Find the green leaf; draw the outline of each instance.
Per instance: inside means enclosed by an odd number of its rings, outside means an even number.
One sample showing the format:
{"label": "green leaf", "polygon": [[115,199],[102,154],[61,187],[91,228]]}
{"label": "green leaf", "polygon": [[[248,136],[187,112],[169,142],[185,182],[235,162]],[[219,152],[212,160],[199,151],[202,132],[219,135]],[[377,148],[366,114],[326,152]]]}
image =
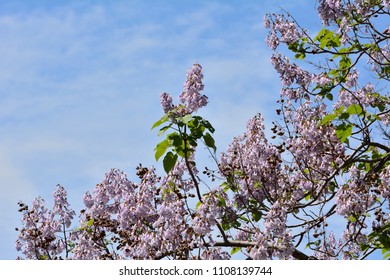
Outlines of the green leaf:
{"label": "green leaf", "polygon": [[199,123],[198,119],[194,119],[194,117],[188,124],[188,126],[191,132],[191,136],[196,139],[200,139],[203,135],[205,128],[202,123]]}
{"label": "green leaf", "polygon": [[296,41],[289,43],[288,48],[290,50],[294,52],[297,52],[298,50],[298,42],[294,42]]}
{"label": "green leaf", "polygon": [[230,253],[230,255],[232,255],[240,251],[241,250],[240,247],[233,247]]}
{"label": "green leaf", "polygon": [[390,249],[390,237],[386,235],[388,234],[382,232],[379,236],[378,234],[378,239],[380,243],[381,243],[384,248],[389,249]]}
{"label": "green leaf", "polygon": [[221,225],[223,230],[227,231],[227,230],[231,229],[233,225],[230,223],[222,223]]}
{"label": "green leaf", "polygon": [[94,219],[89,219],[87,223],[87,226],[90,227],[93,225],[94,221]]}
{"label": "green leaf", "polygon": [[361,244],[360,246],[360,250],[363,251],[365,251],[370,248],[367,244]]}
{"label": "green leaf", "polygon": [[314,37],[314,41],[316,41],[320,42],[320,41],[327,33],[328,31],[329,33],[329,30],[325,28],[321,29],[323,30],[320,30],[318,34]]}
{"label": "green leaf", "polygon": [[252,212],[252,217],[255,222],[257,222],[262,218],[263,214],[262,212],[255,209],[253,209]]}
{"label": "green leaf", "polygon": [[341,120],[345,120],[349,119],[350,115],[348,112],[342,112],[344,113],[340,114],[339,119]]}
{"label": "green leaf", "polygon": [[211,134],[207,132],[203,137],[204,141],[206,145],[206,146],[211,148],[216,152],[215,140],[214,139],[211,135]]}
{"label": "green leaf", "polygon": [[219,197],[216,204],[217,204],[218,207],[226,207],[226,201],[223,197]]}
{"label": "green leaf", "polygon": [[361,115],[363,111],[362,107],[360,105],[356,104],[353,104],[349,106],[346,110],[346,112],[350,114],[351,115],[355,115],[353,114],[360,115]]}
{"label": "green leaf", "polygon": [[337,186],[335,182],[330,182],[328,187],[329,191],[334,192]]}
{"label": "green leaf", "polygon": [[171,170],[175,165],[177,161],[178,157],[178,155],[176,154],[171,153],[173,152],[168,152],[164,158],[163,162],[163,166],[166,173],[169,173]]}
{"label": "green leaf", "polygon": [[341,45],[340,36],[341,35],[336,34],[332,31],[329,30],[325,28],[321,30],[314,39],[314,40],[319,42],[320,48],[325,48],[326,46],[329,50],[332,47],[338,47]]}
{"label": "green leaf", "polygon": [[380,229],[384,232],[385,231],[386,231],[390,230],[390,222],[386,224]]}
{"label": "green leaf", "polygon": [[387,108],[382,104],[378,104],[376,107],[378,108],[380,112],[382,112]]}
{"label": "green leaf", "polygon": [[163,116],[163,117],[154,123],[151,129],[155,129],[154,128],[159,126],[163,123],[164,123],[169,120],[169,117],[166,115]]}
{"label": "green leaf", "polygon": [[342,123],[336,127],[336,135],[339,139],[340,141],[344,143],[347,142],[348,138],[352,133],[352,126],[353,125],[349,124]]}
{"label": "green leaf", "polygon": [[197,144],[197,139],[193,137],[191,135],[187,137],[187,146],[190,146],[188,145],[195,147],[199,144]]}
{"label": "green leaf", "polygon": [[208,129],[211,133],[214,133],[215,131],[214,127],[213,127],[209,121],[202,119],[201,122],[204,128]]}
{"label": "green leaf", "polygon": [[166,126],[165,126],[159,130],[158,135],[159,136],[163,135],[172,125],[172,123],[170,124]]}
{"label": "green leaf", "polygon": [[185,115],[185,116],[181,118],[181,120],[184,124],[188,124],[191,119],[192,119],[192,115],[190,114],[189,114]]}
{"label": "green leaf", "polygon": [[172,145],[177,148],[180,147],[182,147],[183,141],[182,136],[176,132],[169,134],[167,137],[171,142]]}
{"label": "green leaf", "polygon": [[317,247],[321,245],[321,240],[317,240],[312,242],[306,243],[308,244],[304,247],[307,248],[305,249],[310,248],[311,245],[315,245],[313,246]]}
{"label": "green leaf", "polygon": [[329,124],[331,122],[337,117],[337,114],[328,114],[330,115],[326,115],[319,123],[319,125]]}
{"label": "green leaf", "polygon": [[352,215],[348,217],[348,220],[352,222],[353,223],[355,223],[357,220],[355,216]]}
{"label": "green leaf", "polygon": [[223,191],[226,193],[230,188],[229,184],[227,182],[223,182],[221,185],[222,188],[223,186]]}
{"label": "green leaf", "polygon": [[363,216],[368,217],[368,218],[371,217],[370,213],[366,212],[367,213],[363,213]]}
{"label": "green leaf", "polygon": [[343,106],[341,106],[334,111],[337,116],[338,116],[344,112],[345,107]]}
{"label": "green leaf", "polygon": [[167,148],[171,146],[169,139],[168,138],[162,141],[163,142],[158,143],[155,149],[155,158],[157,162],[161,156],[164,155],[167,149]]}
{"label": "green leaf", "polygon": [[246,223],[250,223],[251,221],[247,218],[244,216],[240,216],[240,220],[244,221]]}
{"label": "green leaf", "polygon": [[339,65],[339,69],[342,70],[346,70],[350,68],[348,67],[350,67],[352,63],[350,58],[346,55],[343,55],[340,61]]}

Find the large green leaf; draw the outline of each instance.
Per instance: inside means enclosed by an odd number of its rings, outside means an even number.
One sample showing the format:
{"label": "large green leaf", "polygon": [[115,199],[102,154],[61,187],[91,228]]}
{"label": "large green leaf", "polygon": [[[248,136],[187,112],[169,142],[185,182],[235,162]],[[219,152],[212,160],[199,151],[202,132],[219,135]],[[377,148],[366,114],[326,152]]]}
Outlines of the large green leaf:
{"label": "large green leaf", "polygon": [[215,140],[214,139],[211,135],[211,134],[207,132],[203,137],[205,143],[207,147],[211,148],[216,152]]}
{"label": "large green leaf", "polygon": [[353,104],[349,106],[346,110],[346,112],[350,114],[351,115],[355,115],[353,114],[360,115],[361,115],[363,111],[362,107],[360,105],[356,104]]}
{"label": "large green leaf", "polygon": [[183,143],[183,141],[182,137],[179,133],[175,132],[170,134],[167,137],[171,142],[173,146],[177,148],[178,147],[182,147]]}
{"label": "large green leaf", "polygon": [[331,122],[337,117],[337,114],[328,114],[330,115],[326,115],[319,123],[319,125],[329,124]]}
{"label": "large green leaf", "polygon": [[336,127],[336,134],[340,141],[344,143],[345,143],[348,141],[348,137],[351,136],[352,132],[352,126],[353,125],[349,124],[342,123]]}
{"label": "large green leaf", "polygon": [[169,173],[175,165],[177,161],[178,157],[178,155],[176,154],[171,153],[173,152],[168,152],[164,158],[163,162],[163,166],[166,173]]}
{"label": "large green leaf", "polygon": [[192,115],[190,114],[189,114],[185,115],[185,116],[181,118],[181,120],[184,124],[188,124],[188,122],[192,119]]}
{"label": "large green leaf", "polygon": [[166,115],[164,115],[164,116],[154,123],[151,129],[155,129],[154,128],[159,126],[169,120],[169,117]]}
{"label": "large green leaf", "polygon": [[155,149],[155,158],[157,162],[161,156],[165,153],[168,147],[170,147],[170,143],[169,139],[166,139],[159,143],[158,143]]}

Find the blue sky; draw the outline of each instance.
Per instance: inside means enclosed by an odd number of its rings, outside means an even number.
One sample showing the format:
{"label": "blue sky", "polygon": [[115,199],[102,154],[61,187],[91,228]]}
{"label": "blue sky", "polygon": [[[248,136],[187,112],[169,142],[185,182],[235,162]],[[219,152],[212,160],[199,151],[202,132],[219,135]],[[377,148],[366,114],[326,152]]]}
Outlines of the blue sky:
{"label": "blue sky", "polygon": [[216,127],[215,139],[221,152],[234,137],[243,132],[246,121],[260,111],[269,125],[274,119],[280,85],[276,74],[269,61],[271,53],[265,43],[266,30],[262,26],[263,15],[268,12],[279,12],[281,7],[290,12],[305,26],[310,26],[314,32],[320,28],[320,22],[315,13],[315,1],[306,0],[294,1],[131,1],[27,1],[1,0],[0,5],[0,186],[1,193],[0,214],[0,259],[14,259],[18,255],[13,246],[18,234],[13,229],[19,226],[18,200],[29,203],[38,195],[43,196],[49,203],[56,184],[60,183],[68,190],[70,202],[76,210],[81,210],[83,193],[93,188],[110,168],[119,168],[127,172],[132,179],[137,163],[160,166],[154,161],[153,149],[159,140],[150,127],[162,114],[158,95],[165,90],[176,97],[181,92],[187,69],[197,61],[203,66],[205,78],[205,93],[209,98],[209,105],[199,112]]}

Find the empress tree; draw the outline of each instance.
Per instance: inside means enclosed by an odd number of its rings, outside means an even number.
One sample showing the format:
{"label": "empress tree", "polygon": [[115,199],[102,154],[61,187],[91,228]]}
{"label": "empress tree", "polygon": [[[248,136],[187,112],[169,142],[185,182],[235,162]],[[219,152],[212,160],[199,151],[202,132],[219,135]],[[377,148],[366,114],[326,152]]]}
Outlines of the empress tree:
{"label": "empress tree", "polygon": [[[54,194],[54,206],[50,210],[41,196],[33,201],[32,207],[20,202],[20,210],[23,216],[16,246],[26,259],[229,259],[232,254],[239,252],[252,259],[364,259],[377,250],[381,250],[384,258],[390,258],[390,163],[389,131],[390,115],[388,85],[390,77],[389,25],[390,1],[362,0],[357,1],[324,0],[318,2],[318,13],[324,27],[314,37],[288,13],[265,15],[265,25],[269,30],[267,43],[274,52],[270,60],[280,77],[282,87],[271,139],[267,139],[262,116],[258,114],[248,121],[245,133],[235,138],[224,153],[216,156],[216,144],[212,136],[214,129],[210,122],[198,115],[198,110],[208,104],[208,98],[203,93],[202,66],[196,63],[189,69],[183,91],[176,105],[171,94],[161,93],[161,102],[164,114],[153,126],[164,139],[155,148],[156,161],[161,159],[166,175],[159,176],[154,167],[137,166],[138,183],[130,181],[125,173],[117,169],[109,170],[101,183],[82,197],[86,208],[80,211],[78,227],[72,228],[72,221],[76,217],[67,200],[65,188],[58,186]],[[201,172],[198,169],[196,152],[199,145],[205,145],[216,162]]]}

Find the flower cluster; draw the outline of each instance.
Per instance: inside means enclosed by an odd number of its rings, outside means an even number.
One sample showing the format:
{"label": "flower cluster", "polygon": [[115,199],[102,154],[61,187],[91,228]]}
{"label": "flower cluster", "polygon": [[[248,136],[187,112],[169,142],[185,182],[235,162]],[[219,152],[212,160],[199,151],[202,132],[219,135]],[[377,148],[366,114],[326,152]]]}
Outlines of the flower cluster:
{"label": "flower cluster", "polygon": [[[285,113],[285,117],[293,118],[294,121],[290,127],[295,131],[294,135],[290,133],[290,137],[286,141],[286,145],[296,160],[294,161],[302,168],[309,168],[312,180],[319,180],[326,177],[334,171],[334,167],[341,166],[345,157],[345,146],[340,142],[335,133],[334,127],[330,126],[326,126],[318,127],[318,121],[326,115],[326,106],[323,102],[316,105],[314,101],[306,101],[294,110],[289,104]],[[303,176],[303,181],[307,181],[307,177]]]}
{"label": "flower cluster", "polygon": [[339,189],[336,194],[336,210],[338,214],[348,217],[352,215],[356,218],[358,218],[362,215],[367,212],[368,209],[373,206],[376,201],[376,195],[370,192],[369,186],[364,181],[362,172],[357,169],[355,165],[350,168],[350,181]]}
{"label": "flower cluster", "polygon": [[179,95],[179,99],[182,105],[178,106],[173,106],[173,98],[169,94],[164,92],[160,95],[160,99],[161,105],[165,113],[167,113],[176,110],[175,114],[183,115],[195,113],[198,109],[207,105],[208,101],[208,97],[200,93],[204,88],[203,81],[202,66],[196,62],[189,70],[188,69],[186,83],[185,81],[183,92]]}
{"label": "flower cluster", "polygon": [[[160,180],[155,174],[155,169],[144,170],[141,183],[137,184],[129,181],[124,173],[116,169],[111,170],[106,176],[102,183],[97,185],[92,196],[88,195],[86,201],[87,210],[84,215],[86,225],[89,221],[93,221],[90,226],[93,230],[91,234],[82,229],[78,238],[84,241],[76,245],[74,257],[79,259],[92,258],[91,252],[97,252],[96,257],[101,256],[101,251],[108,250],[108,243],[98,235],[104,232],[112,232],[111,243],[117,243],[117,252],[108,254],[106,258],[120,258],[143,259],[158,258],[190,248],[188,244],[192,239],[191,231],[185,219],[187,213],[184,203],[169,176]],[[93,204],[89,203],[92,198]],[[161,183],[161,187],[156,186]]]}
{"label": "flower cluster", "polygon": [[261,115],[257,115],[247,123],[247,130],[244,135],[235,138],[232,144],[228,148],[226,153],[222,153],[220,159],[220,166],[221,174],[239,187],[235,192],[234,197],[234,202],[240,210],[245,208],[251,199],[261,204],[267,195],[259,183],[264,184],[272,191],[274,190],[275,181],[277,180],[277,171],[280,159],[277,150],[274,146],[270,145],[265,137],[263,119]]}
{"label": "flower cluster", "polygon": [[70,228],[72,220],[74,217],[75,213],[70,207],[67,201],[67,194],[64,188],[59,184],[53,194],[54,200],[53,211],[47,208],[45,200],[40,196],[33,201],[31,209],[23,203],[19,202],[20,207],[19,211],[23,213],[22,224],[23,222],[23,228],[19,230],[19,234],[16,243],[16,249],[22,252],[27,259],[56,259],[66,257],[61,254],[63,253],[67,254],[68,250],[66,241],[66,237],[60,238],[56,235],[66,234],[66,230]]}
{"label": "flower cluster", "polygon": [[390,183],[390,165],[388,165],[380,174],[379,176],[381,183],[378,188],[382,197],[387,198],[389,201],[389,209],[390,207],[390,187],[389,189]]}
{"label": "flower cluster", "polygon": [[173,102],[173,98],[169,94],[164,92],[160,96],[161,107],[162,106],[164,112],[167,113],[173,109],[174,107]]}
{"label": "flower cluster", "polygon": [[185,83],[183,92],[179,96],[179,100],[185,105],[186,113],[191,113],[196,112],[200,108],[206,106],[208,102],[208,97],[199,93],[204,89],[203,80],[202,68],[200,64],[195,64],[187,71],[187,78]]}
{"label": "flower cluster", "polygon": [[328,236],[324,237],[324,239],[318,249],[314,252],[313,256],[318,259],[325,260],[335,260],[337,255],[337,249],[341,246],[340,242],[337,242],[334,233],[331,232]]}
{"label": "flower cluster", "polygon": [[309,85],[312,79],[312,75],[308,72],[302,69],[295,63],[291,63],[289,57],[282,57],[281,53],[277,53],[271,56],[271,62],[279,75],[283,86],[290,86],[295,83],[305,88]]}
{"label": "flower cluster", "polygon": [[348,90],[340,90],[338,94],[338,101],[334,103],[334,108],[338,108],[342,106],[347,107],[353,104],[358,104],[362,107],[366,108],[367,107],[375,107],[382,102],[382,98],[376,94],[377,92],[374,87],[371,83],[367,83],[366,85],[354,91]]}
{"label": "flower cluster", "polygon": [[266,40],[268,45],[272,50],[276,49],[280,42],[284,43],[288,45],[292,43],[296,42],[302,37],[303,33],[301,30],[299,30],[295,22],[290,20],[283,15],[278,17],[273,18],[271,15],[266,15],[264,19],[264,24],[266,28],[270,28],[271,30]]}
{"label": "flower cluster", "polygon": [[[283,117],[283,124],[273,126],[274,138],[283,139],[278,146],[278,154],[285,154],[276,170],[278,180],[274,181],[278,200],[272,201],[272,191],[261,181],[262,190],[267,190],[264,202],[271,207],[264,207],[269,213],[275,203],[282,203],[287,215],[303,208],[311,208],[315,216],[293,214],[293,217],[305,222],[306,232],[296,232],[295,236],[302,234],[312,235],[316,241],[309,244],[316,244],[322,240],[322,245],[310,246],[316,258],[356,258],[360,256],[357,244],[363,244],[369,247],[362,232],[367,228],[367,217],[376,209],[382,209],[382,200],[388,200],[388,189],[386,168],[389,148],[385,145],[377,144],[375,148],[380,147],[383,156],[374,155],[365,152],[371,144],[369,139],[377,139],[368,128],[369,124],[365,118],[378,121],[384,133],[389,123],[389,99],[381,93],[378,86],[374,87],[372,83],[359,84],[360,71],[368,68],[359,66],[361,58],[366,56],[379,78],[389,79],[383,66],[388,64],[388,36],[385,31],[381,33],[376,26],[377,22],[373,18],[374,14],[388,15],[388,4],[365,1],[322,0],[318,4],[318,11],[324,25],[333,27],[321,31],[318,36],[312,38],[292,20],[287,24],[285,15],[266,15],[265,27],[271,30],[266,42],[273,51],[282,43],[295,53],[295,57],[305,59],[308,55],[318,56],[323,55],[325,63],[312,62],[321,72],[306,71],[297,63],[292,63],[289,58],[277,52],[271,58],[271,62],[279,75],[282,83],[281,96],[281,108],[276,111]],[[326,218],[335,214],[343,216],[351,226],[346,228],[344,237],[337,243],[332,235],[327,237],[327,225]],[[269,248],[272,239],[266,231],[258,231],[257,236],[267,244],[256,247],[261,257],[267,258],[274,254]],[[377,175],[367,174],[371,167],[366,163],[360,162],[360,157],[364,154],[363,158],[372,158],[376,171],[384,167]],[[331,201],[335,204],[328,213],[310,206],[325,205]],[[271,228],[276,228],[283,232],[282,220],[272,220]],[[378,214],[376,218],[383,225],[386,215]],[[354,142],[348,142],[344,135],[353,135]],[[270,226],[265,217],[264,227]],[[334,109],[333,115],[328,111]],[[331,122],[322,119],[336,120]],[[355,170],[358,165],[359,173]],[[357,39],[361,47],[357,46]],[[340,183],[346,179],[347,183]],[[345,252],[349,249],[351,254]]]}
{"label": "flower cluster", "polygon": [[336,20],[342,15],[341,10],[341,0],[321,0],[320,2],[319,0],[318,11],[319,15],[325,25],[329,25],[331,21],[335,21]]}

